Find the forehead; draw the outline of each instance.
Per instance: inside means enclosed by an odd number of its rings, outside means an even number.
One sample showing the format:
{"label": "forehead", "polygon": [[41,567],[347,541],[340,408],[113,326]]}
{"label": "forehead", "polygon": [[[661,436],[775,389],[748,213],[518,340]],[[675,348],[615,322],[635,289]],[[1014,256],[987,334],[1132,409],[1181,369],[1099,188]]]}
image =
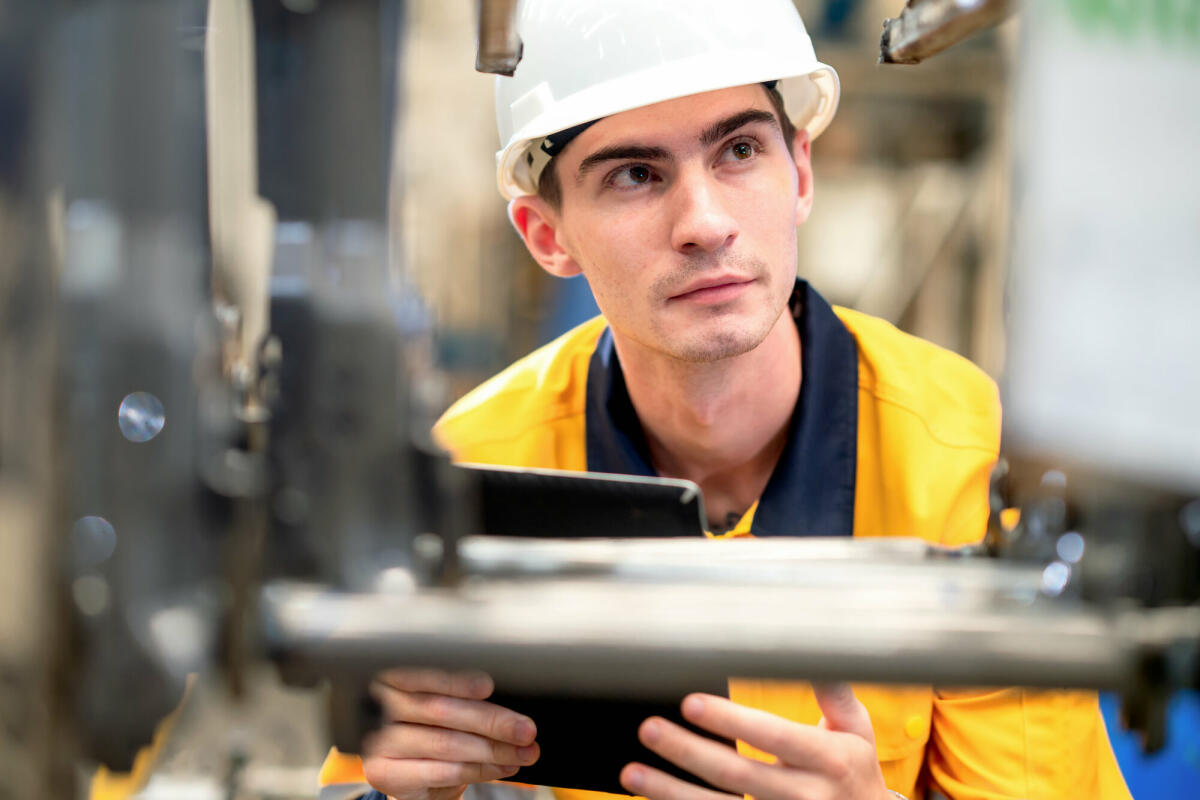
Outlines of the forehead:
{"label": "forehead", "polygon": [[707,92],[661,102],[605,117],[589,127],[571,142],[561,155],[568,161],[576,163],[598,148],[622,143],[664,146],[694,144],[702,132],[714,122],[746,110],[752,109],[774,112],[763,85],[753,84]]}

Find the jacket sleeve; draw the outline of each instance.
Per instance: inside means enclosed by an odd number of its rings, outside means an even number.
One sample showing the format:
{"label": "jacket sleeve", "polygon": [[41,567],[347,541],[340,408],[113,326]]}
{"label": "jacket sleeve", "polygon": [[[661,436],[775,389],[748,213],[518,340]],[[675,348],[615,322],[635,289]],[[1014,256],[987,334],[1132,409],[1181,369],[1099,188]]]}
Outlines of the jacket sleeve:
{"label": "jacket sleeve", "polygon": [[956,800],[1095,798],[1099,800],[1131,800],[1113,754],[1095,692],[1009,688],[1003,689],[939,689],[934,693],[932,733],[927,752],[927,773],[931,789]]}
{"label": "jacket sleeve", "polygon": [[363,771],[362,761],[358,755],[340,752],[337,748],[331,748],[324,761],[318,778],[319,786],[318,800],[352,800],[366,796],[373,791],[366,781]]}

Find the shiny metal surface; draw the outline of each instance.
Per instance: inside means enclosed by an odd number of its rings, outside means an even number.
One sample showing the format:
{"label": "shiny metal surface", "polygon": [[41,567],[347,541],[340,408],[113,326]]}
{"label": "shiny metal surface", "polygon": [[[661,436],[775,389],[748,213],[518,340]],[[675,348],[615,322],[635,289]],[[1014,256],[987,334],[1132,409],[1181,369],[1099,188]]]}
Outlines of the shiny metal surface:
{"label": "shiny metal surface", "polygon": [[[258,182],[254,32],[251,0],[210,0],[207,11],[205,48],[206,102],[205,117],[208,172],[209,223],[213,263],[212,275],[213,295],[222,324],[224,369],[247,395],[242,402],[252,408],[258,404],[250,388],[258,367],[258,350],[269,328],[268,290],[275,222],[275,208],[258,194]],[[316,11],[315,3],[306,8],[291,7],[296,14]]]}
{"label": "shiny metal surface", "polygon": [[458,544],[465,578],[455,591],[392,582],[388,594],[354,594],[282,581],[266,586],[261,597],[269,649],[292,674],[362,674],[397,663],[486,669],[506,684],[540,692],[656,695],[729,675],[898,682],[1123,688],[1138,684],[1147,665],[1170,648],[1193,653],[1200,644],[1200,610],[1110,611],[1071,599],[1071,567],[964,557],[908,539],[591,540],[584,541],[467,537]]}
{"label": "shiny metal surface", "polygon": [[[847,582],[842,588],[732,584],[647,584],[575,578],[529,582],[478,579],[458,591],[424,590],[402,597],[338,593],[290,584],[267,585],[261,599],[270,648],[296,673],[360,675],[398,664],[482,668],[507,685],[534,691],[653,696],[725,676],[984,685],[1070,686],[1123,689],[1140,681],[1148,654],[1172,644],[1194,644],[1200,636],[1200,615],[1194,609],[1107,613],[1035,599],[1027,603],[999,598],[982,608],[958,603],[953,592],[921,591],[880,583]],[[955,583],[969,595],[969,581]]]}
{"label": "shiny metal surface", "polygon": [[517,0],[479,0],[478,6],[479,24],[477,57],[475,68],[480,72],[509,76],[513,74],[522,56],[522,43],[516,27]]}
{"label": "shiny metal surface", "polygon": [[1037,595],[1041,581],[1039,571],[1019,564],[967,557],[960,551],[938,549],[919,539],[823,537],[711,540],[697,538],[580,540],[467,536],[458,547],[465,572],[478,577],[562,577],[567,575],[660,584],[670,581],[803,587],[829,587],[836,590],[849,585],[867,587],[878,583],[891,589],[902,587],[920,596],[951,597],[960,602],[973,598],[1008,597],[1025,602]]}
{"label": "shiny metal surface", "polygon": [[898,18],[885,21],[881,44],[880,63],[916,64],[956,44],[982,30],[997,25],[1013,13],[1015,6],[1014,0],[909,0]]}

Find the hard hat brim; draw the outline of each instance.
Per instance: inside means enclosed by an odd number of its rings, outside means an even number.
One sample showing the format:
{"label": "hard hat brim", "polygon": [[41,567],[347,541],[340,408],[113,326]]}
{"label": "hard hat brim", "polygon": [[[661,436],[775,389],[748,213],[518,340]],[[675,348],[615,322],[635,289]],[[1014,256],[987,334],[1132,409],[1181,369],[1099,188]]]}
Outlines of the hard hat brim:
{"label": "hard hat brim", "polygon": [[[497,178],[500,191],[507,201],[522,195],[535,194],[537,189],[525,158],[528,148],[549,135],[576,125],[581,121],[595,119],[681,97],[727,88],[776,80],[790,117],[796,126],[805,130],[813,140],[826,129],[836,112],[840,96],[840,84],[836,71],[824,63],[806,60],[783,70],[778,58],[747,52],[736,59],[737,69],[728,69],[730,60],[722,59],[724,69],[721,75],[713,75],[713,63],[704,56],[657,66],[650,75],[643,71],[600,83],[565,98],[552,98],[543,84],[514,103],[514,115],[523,116],[527,121],[517,129],[507,146],[497,153]],[[656,88],[663,86],[676,87],[668,97]]]}

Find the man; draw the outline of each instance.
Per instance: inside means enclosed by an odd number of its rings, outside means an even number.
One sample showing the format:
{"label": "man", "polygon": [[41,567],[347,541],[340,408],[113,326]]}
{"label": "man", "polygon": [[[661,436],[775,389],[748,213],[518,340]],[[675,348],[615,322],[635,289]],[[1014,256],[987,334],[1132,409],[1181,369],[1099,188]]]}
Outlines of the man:
{"label": "man", "polygon": [[[455,404],[437,425],[438,439],[461,461],[681,477],[701,485],[712,536],[827,535],[903,535],[954,545],[979,539],[987,521],[987,479],[999,447],[999,412],[994,385],[968,362],[857,313],[833,308],[795,275],[797,227],[806,221],[815,197],[809,148],[837,107],[837,76],[817,59],[789,0],[573,3],[529,0],[520,8],[525,57],[514,78],[498,80],[500,188],[510,200],[510,218],[535,260],[552,275],[585,275],[603,314],[509,368]],[[663,800],[749,795],[759,798],[887,798],[936,792],[954,798],[1127,797],[1092,694],[1001,689],[956,690],[733,680],[727,698],[694,693],[683,701],[685,719],[738,744],[729,748],[655,716],[636,729],[642,744],[700,779],[695,785],[638,762],[624,766],[619,779],[627,792]],[[470,784],[512,777],[538,759],[537,721],[487,701],[493,688],[487,675],[396,669],[373,686],[388,723],[365,743],[364,776],[382,794],[403,800],[455,800]],[[326,784],[352,787],[359,765],[335,752],[325,766]],[[588,794],[556,789],[561,798]]]}

